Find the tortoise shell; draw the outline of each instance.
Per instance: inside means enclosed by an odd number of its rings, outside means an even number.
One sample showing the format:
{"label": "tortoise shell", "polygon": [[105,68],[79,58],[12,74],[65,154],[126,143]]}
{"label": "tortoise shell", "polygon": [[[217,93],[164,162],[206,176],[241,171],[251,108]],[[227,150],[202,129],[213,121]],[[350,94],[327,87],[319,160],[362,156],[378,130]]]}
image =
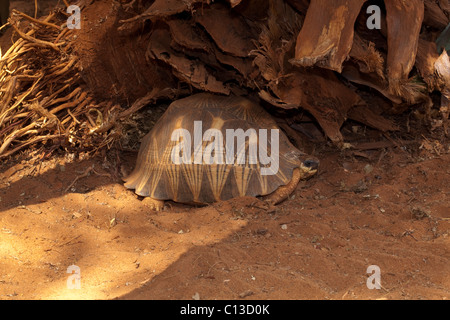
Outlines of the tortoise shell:
{"label": "tortoise shell", "polygon": [[[261,106],[245,98],[233,96],[228,97],[202,93],[173,102],[151,130],[142,141],[134,170],[125,180],[125,187],[132,189],[139,195],[161,200],[170,200],[186,203],[209,203],[241,196],[265,196],[291,181],[294,169],[300,167],[302,153],[293,146],[271,117]],[[261,174],[261,169],[270,167],[249,157],[250,139],[247,139],[241,151],[247,154],[245,161],[238,161],[237,141],[231,142],[235,146],[236,154],[231,163],[220,161],[213,162],[203,159],[195,162],[195,128],[201,120],[201,137],[209,128],[218,129],[222,134],[223,140],[217,142],[227,147],[227,129],[241,129],[245,132],[249,129],[254,129],[257,133],[261,129],[267,129],[267,142],[262,144],[258,143],[259,148],[266,148],[267,155],[272,153],[271,129],[278,130],[278,165],[278,170],[272,174]],[[192,134],[186,140],[188,146],[192,146],[188,161],[175,163],[172,156],[173,151],[182,139],[173,141],[173,132],[178,129],[184,129]],[[222,159],[226,157],[226,148],[214,150],[213,155],[224,156],[213,159]],[[200,142],[204,150],[218,138],[213,140]],[[263,140],[258,138],[258,142]]]}

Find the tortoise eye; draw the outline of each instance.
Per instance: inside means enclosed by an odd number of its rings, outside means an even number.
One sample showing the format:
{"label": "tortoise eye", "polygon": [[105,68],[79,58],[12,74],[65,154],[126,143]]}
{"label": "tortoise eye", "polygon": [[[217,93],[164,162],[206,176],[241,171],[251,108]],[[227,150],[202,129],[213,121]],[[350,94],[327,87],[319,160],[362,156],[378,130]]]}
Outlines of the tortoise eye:
{"label": "tortoise eye", "polygon": [[319,165],[319,162],[318,161],[309,159],[310,160],[305,160],[303,163],[304,166],[312,169],[317,169]]}

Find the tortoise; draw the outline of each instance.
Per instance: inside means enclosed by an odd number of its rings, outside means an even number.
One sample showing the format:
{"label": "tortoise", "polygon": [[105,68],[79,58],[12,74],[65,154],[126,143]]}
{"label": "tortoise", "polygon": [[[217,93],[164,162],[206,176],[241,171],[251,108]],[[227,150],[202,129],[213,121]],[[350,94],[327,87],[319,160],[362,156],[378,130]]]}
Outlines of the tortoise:
{"label": "tortoise", "polygon": [[165,200],[191,204],[206,204],[241,196],[261,196],[267,201],[275,205],[286,199],[295,189],[299,181],[310,177],[317,172],[319,161],[304,154],[293,145],[276,124],[275,120],[258,104],[246,98],[235,96],[223,96],[207,93],[200,93],[172,102],[168,108],[149,133],[142,140],[134,170],[124,179],[126,188],[135,190],[136,194],[146,197],[146,201],[151,208],[158,211],[163,208]]}

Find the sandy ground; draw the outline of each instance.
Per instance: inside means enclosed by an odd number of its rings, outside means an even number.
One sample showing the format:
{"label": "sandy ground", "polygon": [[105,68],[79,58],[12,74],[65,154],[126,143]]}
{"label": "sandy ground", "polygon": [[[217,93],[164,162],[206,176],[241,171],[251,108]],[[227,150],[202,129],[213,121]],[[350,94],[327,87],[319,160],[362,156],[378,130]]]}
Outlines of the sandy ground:
{"label": "sandy ground", "polygon": [[[115,163],[113,153],[84,160],[75,160],[55,154],[45,160],[40,153],[18,163],[12,159],[1,165],[0,176],[0,299],[193,299],[333,299],[447,299],[450,293],[449,240],[449,200],[450,154],[412,158],[408,153],[396,149],[383,153],[380,162],[346,156],[326,147],[318,156],[322,160],[320,175],[301,183],[290,199],[270,211],[261,200],[253,198],[235,199],[198,208],[168,202],[165,211],[158,213],[148,209],[136,195],[121,184],[117,166],[134,166],[132,154]],[[381,289],[367,289],[367,268],[372,265],[379,266],[381,273]],[[67,269],[72,265],[78,266],[81,274],[81,290],[69,289]]]}
{"label": "sandy ground", "polygon": [[[342,152],[327,144],[315,144],[313,154],[321,160],[320,173],[308,181],[302,181],[290,199],[272,209],[256,198],[235,199],[202,207],[194,207],[168,202],[164,212],[155,212],[146,207],[142,199],[123,187],[121,169],[131,170],[137,153],[109,150],[92,157],[42,149],[31,150],[0,163],[0,300],[17,299],[448,299],[450,295],[449,237],[450,217],[450,158],[448,141],[440,143],[428,135],[417,134],[414,144],[397,142],[397,146],[352,152]],[[372,274],[367,272],[369,266],[379,266],[381,289],[368,289]],[[355,133],[350,126],[346,138],[370,141],[362,129]],[[80,289],[72,289],[72,265],[81,273]],[[21,9],[31,14],[35,11],[31,1],[12,1],[12,8],[22,3]]]}

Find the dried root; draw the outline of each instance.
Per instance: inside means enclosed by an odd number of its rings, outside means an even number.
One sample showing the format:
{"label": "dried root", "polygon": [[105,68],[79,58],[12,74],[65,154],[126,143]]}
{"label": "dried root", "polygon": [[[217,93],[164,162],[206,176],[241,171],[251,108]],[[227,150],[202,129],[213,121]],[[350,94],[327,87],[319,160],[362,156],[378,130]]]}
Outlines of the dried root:
{"label": "dried root", "polygon": [[81,79],[77,58],[72,52],[70,40],[73,35],[72,30],[65,27],[66,13],[57,11],[40,20],[14,10],[9,22],[14,31],[13,37],[14,43],[5,53],[0,55],[0,158],[5,158],[29,146],[50,141],[65,148],[75,147],[80,148],[99,148],[111,142],[112,128],[118,115],[122,110],[117,106],[107,103],[97,104]]}

